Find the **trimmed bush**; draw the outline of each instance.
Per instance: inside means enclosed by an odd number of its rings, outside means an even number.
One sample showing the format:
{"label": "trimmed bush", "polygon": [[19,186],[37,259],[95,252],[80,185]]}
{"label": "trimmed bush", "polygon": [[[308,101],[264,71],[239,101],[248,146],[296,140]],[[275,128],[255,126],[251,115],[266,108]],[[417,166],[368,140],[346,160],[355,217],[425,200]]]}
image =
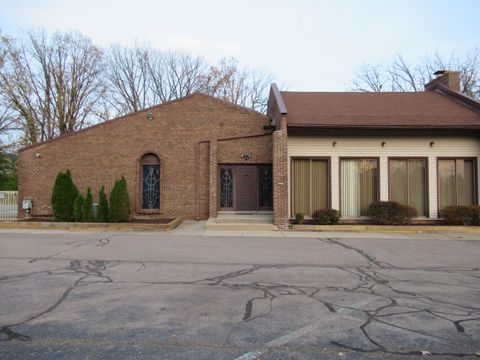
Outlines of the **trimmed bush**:
{"label": "trimmed bush", "polygon": [[340,217],[340,214],[338,210],[334,209],[325,208],[323,209],[319,209],[314,211],[312,214],[313,223],[317,225],[326,225],[330,224],[332,225],[337,224]]}
{"label": "trimmed bush", "polygon": [[476,225],[476,226],[480,225],[480,206],[478,205],[471,205],[470,208],[472,214],[472,218],[471,225]]}
{"label": "trimmed bush", "polygon": [[379,202],[373,203],[369,206],[368,213],[369,216],[372,217],[374,223],[382,225],[406,225],[410,223],[412,218],[416,217],[417,213],[416,209],[410,206],[404,205],[394,201],[381,201]]}
{"label": "trimmed bush", "polygon": [[93,199],[90,187],[87,188],[87,193],[85,199],[83,211],[83,221],[88,222],[92,222],[94,221],[93,210]]}
{"label": "trimmed bush", "polygon": [[130,203],[126,180],[122,175],[122,179],[116,181],[110,195],[110,204],[108,213],[110,222],[127,222],[130,218]]}
{"label": "trimmed bush", "polygon": [[77,188],[74,183],[71,176],[70,169],[65,172],[59,172],[56,178],[54,186],[52,192],[51,202],[55,220],[58,221],[73,221],[73,213],[74,203],[79,193]]}
{"label": "trimmed bush", "polygon": [[480,207],[475,205],[473,206],[466,206],[458,205],[456,206],[448,206],[441,210],[440,215],[445,219],[447,224],[452,225],[478,225],[479,221]]}
{"label": "trimmed bush", "polygon": [[98,216],[97,221],[100,222],[108,222],[108,202],[105,191],[103,184],[99,192],[99,201]]}
{"label": "trimmed bush", "polygon": [[84,201],[85,201],[83,196],[80,194],[79,194],[76,199],[74,203],[73,215],[74,221],[78,222],[82,222],[83,220]]}
{"label": "trimmed bush", "polygon": [[295,215],[295,218],[294,223],[297,224],[302,224],[304,220],[304,216],[303,213],[299,212],[298,211]]}

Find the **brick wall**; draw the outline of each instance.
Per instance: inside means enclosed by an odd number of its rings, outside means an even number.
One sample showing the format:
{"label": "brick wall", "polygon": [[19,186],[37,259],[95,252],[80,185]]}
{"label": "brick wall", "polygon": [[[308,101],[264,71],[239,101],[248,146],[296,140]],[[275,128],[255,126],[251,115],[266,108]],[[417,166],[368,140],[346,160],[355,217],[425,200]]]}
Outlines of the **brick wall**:
{"label": "brick wall", "polygon": [[[112,188],[115,180],[125,175],[131,199],[133,214],[140,212],[140,158],[147,153],[154,153],[159,157],[161,165],[160,206],[160,215],[167,217],[180,216],[187,218],[195,218],[197,203],[195,197],[196,189],[199,195],[199,215],[202,219],[208,216],[210,199],[209,198],[210,178],[216,170],[216,163],[213,169],[209,166],[210,148],[209,143],[201,143],[198,148],[199,163],[196,167],[197,143],[202,140],[216,139],[264,132],[263,126],[269,123],[266,116],[202,94],[195,94],[185,98],[136,113],[89,128],[34,147],[26,148],[19,153],[19,201],[28,195],[34,199],[33,215],[51,215],[52,211],[50,202],[52,186],[58,171],[70,169],[75,182],[83,194],[90,185],[96,201],[99,188],[104,184],[108,194]],[[271,136],[266,136],[247,140],[227,140],[218,142],[218,159],[236,161],[238,153],[246,149],[257,157],[254,161],[265,162],[271,161]],[[196,169],[200,175],[197,190],[195,175]],[[153,120],[147,120],[147,112],[153,113]],[[234,151],[228,154],[229,141]]]}
{"label": "brick wall", "polygon": [[288,217],[288,161],[287,120],[284,115],[277,120],[277,129],[273,134],[273,182],[274,222],[281,230],[288,230],[288,226],[289,222]]}
{"label": "brick wall", "polygon": [[[248,164],[272,164],[272,138],[271,134],[266,136],[254,136],[246,138],[226,140],[218,141],[218,164],[233,164],[237,163]],[[251,158],[247,160],[241,158],[241,153],[247,153],[251,154]]]}

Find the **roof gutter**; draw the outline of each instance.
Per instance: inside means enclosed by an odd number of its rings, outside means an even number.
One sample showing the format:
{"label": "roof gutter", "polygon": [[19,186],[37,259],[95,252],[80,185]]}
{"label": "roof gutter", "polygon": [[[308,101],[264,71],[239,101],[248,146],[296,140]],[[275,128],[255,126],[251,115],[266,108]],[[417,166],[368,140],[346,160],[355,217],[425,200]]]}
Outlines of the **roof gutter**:
{"label": "roof gutter", "polygon": [[414,126],[408,125],[336,125],[324,124],[326,125],[318,124],[291,124],[291,123],[287,125],[289,129],[355,129],[376,129],[380,130],[393,129],[409,129],[413,130],[420,129],[449,129],[462,130],[471,129],[480,130],[480,125],[460,125],[456,126],[448,125],[418,125]]}

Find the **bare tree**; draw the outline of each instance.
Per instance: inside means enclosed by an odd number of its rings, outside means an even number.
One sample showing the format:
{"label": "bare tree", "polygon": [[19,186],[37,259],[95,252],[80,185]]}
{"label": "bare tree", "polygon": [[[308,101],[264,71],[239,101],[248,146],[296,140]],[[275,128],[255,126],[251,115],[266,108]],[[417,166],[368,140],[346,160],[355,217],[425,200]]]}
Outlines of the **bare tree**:
{"label": "bare tree", "polygon": [[204,81],[204,87],[203,91],[208,94],[219,97],[239,105],[251,108],[265,113],[268,99],[268,92],[270,85],[273,81],[273,77],[263,73],[239,68],[237,60],[231,58],[229,59],[221,59],[218,65],[211,66],[205,76]]}
{"label": "bare tree", "polygon": [[167,101],[189,95],[194,92],[202,91],[204,87],[203,77],[206,67],[205,61],[201,57],[192,55],[186,52],[180,51],[169,51],[165,52],[155,51],[152,56],[149,69],[151,78],[151,88],[154,95],[154,101],[158,103]]}
{"label": "bare tree", "polygon": [[265,111],[271,76],[260,72],[240,68],[236,59],[222,59],[218,64],[208,65],[203,58],[180,51],[161,51],[137,44],[131,47],[113,46],[106,51],[94,46],[89,39],[78,33],[57,33],[49,35],[41,31],[32,31],[16,39],[0,35],[0,142],[4,137],[4,133],[10,131],[16,135],[21,134],[18,145],[27,145],[50,139],[63,134],[77,130],[100,119],[105,120],[188,95],[194,92],[201,92],[226,99],[234,103],[260,111]]}
{"label": "bare tree", "polygon": [[118,114],[124,114],[185,96],[195,92],[200,92],[222,98],[237,104],[265,112],[269,87],[272,80],[272,76],[257,72],[239,68],[238,63],[235,59],[223,59],[216,65],[208,66],[203,58],[180,51],[161,51],[137,45],[130,47],[113,46],[108,53],[108,60],[107,79],[110,94],[107,98]]}
{"label": "bare tree", "polygon": [[352,89],[356,91],[369,91],[376,92],[387,91],[418,92],[424,90],[424,85],[433,79],[433,73],[437,70],[456,70],[461,72],[461,92],[473,98],[480,99],[480,48],[475,48],[467,53],[465,56],[453,55],[446,57],[439,54],[428,55],[416,62],[411,62],[400,55],[395,56],[391,62],[382,65],[378,65],[367,64],[362,66],[356,74],[356,78],[352,81]]}
{"label": "bare tree", "polygon": [[136,44],[131,47],[114,46],[110,48],[107,58],[108,67],[106,71],[110,96],[107,98],[118,114],[124,114],[188,95],[196,91],[201,91],[202,87],[201,81],[205,66],[203,59],[184,52],[163,52]]}
{"label": "bare tree", "polygon": [[107,59],[107,74],[109,93],[108,100],[119,114],[123,114],[140,110],[151,105],[151,100],[149,94],[149,75],[148,75],[150,52],[148,49],[142,49],[137,46],[130,48],[121,47],[117,45],[110,48]]}
{"label": "bare tree", "polygon": [[22,133],[22,143],[25,145],[47,140],[59,135],[80,129],[90,122],[97,112],[99,101],[105,93],[105,85],[101,78],[102,66],[102,50],[92,45],[89,39],[77,33],[58,33],[48,36],[43,32],[30,32],[24,37],[17,40],[5,37],[1,39],[4,55],[3,66],[0,70],[0,93],[11,113],[8,118],[13,121],[16,129]]}

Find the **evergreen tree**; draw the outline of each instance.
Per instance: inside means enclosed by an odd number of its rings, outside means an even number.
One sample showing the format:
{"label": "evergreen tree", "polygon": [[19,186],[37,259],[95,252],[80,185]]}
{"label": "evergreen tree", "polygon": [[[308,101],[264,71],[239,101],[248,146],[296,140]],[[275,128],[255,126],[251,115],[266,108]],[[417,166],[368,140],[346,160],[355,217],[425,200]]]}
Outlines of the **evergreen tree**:
{"label": "evergreen tree", "polygon": [[122,175],[122,179],[116,181],[114,186],[111,192],[110,197],[109,218],[110,222],[127,222],[130,218],[130,203],[126,180]]}
{"label": "evergreen tree", "polygon": [[88,187],[83,210],[83,221],[86,222],[92,222],[94,221],[93,210],[93,199],[90,187]]}
{"label": "evergreen tree", "polygon": [[100,222],[108,222],[108,202],[105,191],[103,184],[99,192],[99,201],[98,216],[97,221]]}
{"label": "evergreen tree", "polygon": [[59,172],[56,178],[52,193],[51,201],[54,214],[55,221],[73,221],[73,211],[74,203],[79,193],[77,188],[73,182],[71,175],[70,170],[65,171],[67,172]]}
{"label": "evergreen tree", "polygon": [[79,194],[76,199],[74,203],[73,216],[73,217],[76,222],[80,222],[83,221],[83,216],[84,218],[83,212],[84,214],[84,197],[80,194]]}
{"label": "evergreen tree", "polygon": [[14,191],[18,190],[18,176],[16,166],[16,162],[10,158],[6,155],[0,153],[0,191]]}

